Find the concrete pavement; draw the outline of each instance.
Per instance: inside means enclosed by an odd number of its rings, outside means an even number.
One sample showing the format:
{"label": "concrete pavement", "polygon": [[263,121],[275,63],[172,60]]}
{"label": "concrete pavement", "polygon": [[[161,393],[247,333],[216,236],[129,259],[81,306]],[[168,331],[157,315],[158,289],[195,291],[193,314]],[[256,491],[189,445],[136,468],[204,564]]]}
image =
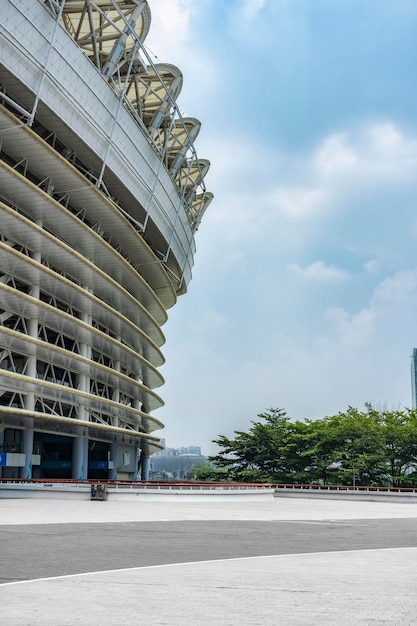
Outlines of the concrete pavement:
{"label": "concrete pavement", "polygon": [[351,501],[318,499],[275,498],[267,501],[247,502],[236,497],[236,502],[190,501],[176,502],[174,496],[171,501],[158,502],[151,500],[147,502],[114,501],[98,502],[87,500],[72,500],[48,499],[42,500],[20,499],[0,500],[0,525],[9,524],[83,523],[98,522],[126,522],[192,520],[326,520],[402,518],[417,518],[417,502],[400,503]]}
{"label": "concrete pavement", "polygon": [[[103,502],[32,500],[0,500],[0,515],[3,579],[14,578],[15,582],[0,585],[1,615],[7,626],[125,625],[167,625],[312,625],[391,624],[397,626],[417,624],[417,595],[414,590],[417,567],[417,503],[398,504],[276,498],[269,502],[207,502]],[[44,560],[42,571],[49,575],[33,580],[38,560]],[[12,574],[17,560],[23,567]],[[94,556],[88,555],[88,545],[92,546]],[[30,546],[40,548],[39,552],[30,552]],[[102,549],[99,559],[93,557]]]}

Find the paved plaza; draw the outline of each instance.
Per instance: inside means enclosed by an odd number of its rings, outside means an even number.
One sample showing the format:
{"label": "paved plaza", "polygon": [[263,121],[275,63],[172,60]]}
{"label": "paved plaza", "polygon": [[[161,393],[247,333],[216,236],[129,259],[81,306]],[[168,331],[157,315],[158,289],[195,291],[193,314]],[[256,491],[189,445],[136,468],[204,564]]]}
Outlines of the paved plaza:
{"label": "paved plaza", "polygon": [[0,499],[0,528],[2,560],[0,595],[3,622],[8,626],[143,625],[191,626],[300,625],[323,625],[391,624],[397,626],[417,624],[417,596],[415,589],[417,566],[417,503],[360,502],[279,497],[266,501],[207,502],[199,501],[129,502],[61,500]]}

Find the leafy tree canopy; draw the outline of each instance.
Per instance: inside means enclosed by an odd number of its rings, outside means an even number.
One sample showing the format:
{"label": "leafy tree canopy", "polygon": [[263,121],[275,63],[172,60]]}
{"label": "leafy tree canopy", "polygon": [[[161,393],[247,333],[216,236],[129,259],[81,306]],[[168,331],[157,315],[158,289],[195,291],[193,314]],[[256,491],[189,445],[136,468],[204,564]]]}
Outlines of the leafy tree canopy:
{"label": "leafy tree canopy", "polygon": [[217,476],[229,481],[291,483],[352,484],[383,486],[409,486],[417,483],[417,411],[413,409],[395,410],[379,410],[367,403],[363,411],[350,407],[344,412],[318,420],[292,421],[283,409],[270,409],[258,415],[258,421],[252,421],[248,431],[235,431],[234,437],[220,436],[213,441],[219,446],[219,453],[208,460],[221,472]]}

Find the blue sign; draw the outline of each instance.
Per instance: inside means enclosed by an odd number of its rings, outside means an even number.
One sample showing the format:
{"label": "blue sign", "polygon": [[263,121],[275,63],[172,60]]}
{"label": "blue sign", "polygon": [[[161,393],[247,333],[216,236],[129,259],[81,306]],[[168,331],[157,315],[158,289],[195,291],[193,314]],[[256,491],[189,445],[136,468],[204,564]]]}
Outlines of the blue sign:
{"label": "blue sign", "polygon": [[97,461],[93,460],[89,462],[89,469],[104,470],[108,470],[108,461]]}
{"label": "blue sign", "polygon": [[7,457],[7,453],[2,452],[1,454],[0,452],[0,467],[5,466],[6,466]]}

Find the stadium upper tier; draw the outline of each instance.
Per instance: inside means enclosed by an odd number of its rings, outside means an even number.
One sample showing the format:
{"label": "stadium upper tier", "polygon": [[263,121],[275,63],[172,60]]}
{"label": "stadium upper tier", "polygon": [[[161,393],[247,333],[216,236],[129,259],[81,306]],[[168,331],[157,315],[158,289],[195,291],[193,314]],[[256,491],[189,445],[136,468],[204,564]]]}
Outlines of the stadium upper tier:
{"label": "stadium upper tier", "polygon": [[[153,62],[144,43],[151,24],[150,8],[146,0],[5,0],[0,7],[1,29],[0,72],[0,425],[32,433],[32,443],[25,443],[26,465],[20,474],[27,473],[29,452],[38,427],[74,437],[74,441],[89,440],[127,445],[126,432],[140,448],[143,460],[160,445],[151,432],[163,425],[149,413],[164,403],[154,389],[164,383],[158,368],[164,361],[161,349],[165,339],[161,329],[167,318],[167,311],[188,288],[195,250],[194,235],[213,196],[204,185],[210,161],[198,158],[194,144],[200,130],[200,121],[182,115],[176,103],[184,81],[180,70],[171,64]],[[77,474],[79,466],[88,463],[84,444],[75,443],[71,474]],[[108,448],[107,457],[117,454]]]}
{"label": "stadium upper tier", "polygon": [[[200,129],[198,119],[182,116],[176,102],[182,86],[182,73],[174,65],[153,63],[144,44],[151,22],[149,5],[146,1],[68,0],[59,2],[38,0],[29,4],[28,11],[21,15],[15,31],[10,30],[3,56],[7,60],[7,52],[16,57],[11,64],[3,63],[1,84],[5,99],[9,96],[21,107],[21,114],[30,118],[29,126],[45,139],[87,177],[96,189],[100,189],[142,235],[170,275],[170,280],[177,295],[184,292],[190,279],[195,249],[194,234],[212,197],[205,187],[204,178],[210,163],[198,158],[194,145]],[[66,28],[56,28],[51,41],[50,32],[45,27],[45,7],[57,13],[57,24]],[[21,30],[23,17],[25,22],[24,37]],[[109,87],[115,94],[109,99]]]}

